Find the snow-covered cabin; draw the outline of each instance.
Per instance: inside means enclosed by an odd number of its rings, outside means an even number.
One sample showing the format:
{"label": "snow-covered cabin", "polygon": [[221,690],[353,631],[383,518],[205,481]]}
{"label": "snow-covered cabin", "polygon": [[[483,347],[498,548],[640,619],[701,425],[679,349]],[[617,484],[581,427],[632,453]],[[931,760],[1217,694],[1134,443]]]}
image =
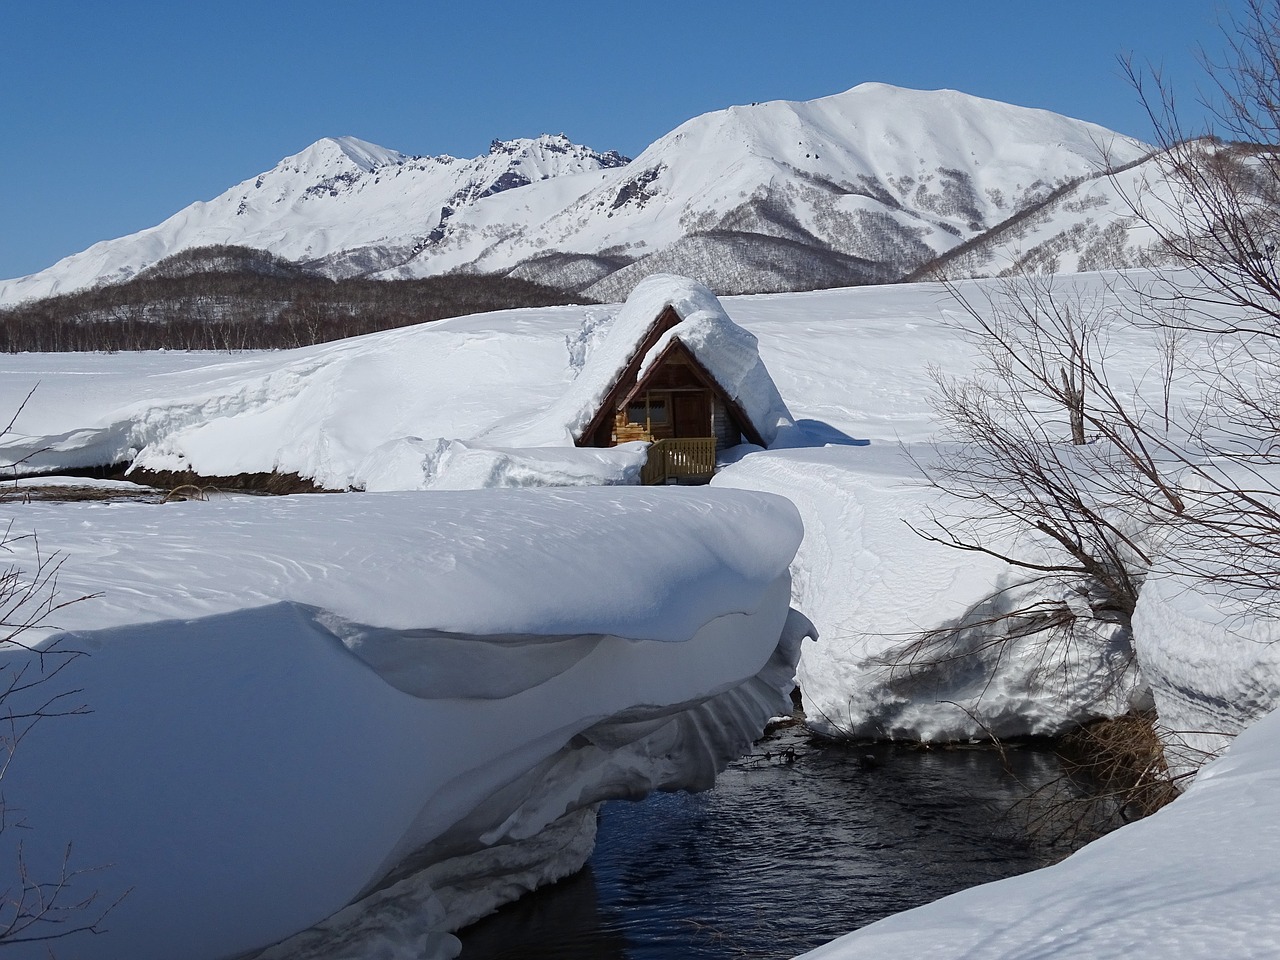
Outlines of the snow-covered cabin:
{"label": "snow-covered cabin", "polygon": [[645,482],[702,481],[714,474],[717,452],[746,442],[767,448],[773,441],[780,427],[792,418],[760,358],[756,337],[731,320],[714,294],[701,283],[682,277],[655,274],[638,284],[591,355],[581,380],[597,385],[594,405],[573,436],[578,447],[609,447],[636,439],[651,442]]}

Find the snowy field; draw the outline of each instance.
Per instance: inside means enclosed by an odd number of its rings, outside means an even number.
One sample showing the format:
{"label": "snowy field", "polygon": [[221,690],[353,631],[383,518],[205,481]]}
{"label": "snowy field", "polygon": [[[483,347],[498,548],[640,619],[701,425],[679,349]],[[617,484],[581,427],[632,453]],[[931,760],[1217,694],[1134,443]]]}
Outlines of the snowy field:
{"label": "snowy field", "polygon": [[[572,447],[571,435],[598,403],[629,339],[657,314],[663,283],[638,290],[625,310],[604,306],[517,310],[461,318],[297,350],[237,357],[209,356],[207,367],[189,367],[190,356],[160,354],[72,358],[76,377],[50,376],[48,356],[1,358],[0,410],[40,383],[0,456],[48,468],[130,460],[149,469],[188,469],[211,476],[260,471],[298,472],[334,489],[402,490],[634,483],[643,453],[631,444],[605,451]],[[936,501],[902,451],[927,460],[938,429],[932,371],[968,374],[977,356],[963,329],[972,323],[941,284],[916,284],[724,299],[724,310],[750,334],[787,408],[761,418],[779,424],[772,451],[747,456],[717,477],[716,485],[761,489],[787,496],[800,508],[807,534],[793,572],[796,605],[812,617],[825,640],[806,654],[800,670],[811,720],[827,732],[929,739],[1058,732],[1074,721],[1126,711],[1137,679],[1124,670],[1119,685],[1106,682],[1129,650],[1109,634],[1083,636],[1068,686],[1049,699],[1034,684],[1035,657],[1004,662],[999,684],[989,688],[983,675],[937,675],[907,696],[865,662],[918,633],[957,619],[1009,579],[1001,565],[918,541],[904,526]],[[1153,334],[1123,321],[1129,284],[1099,275],[1082,275],[1062,282],[1105,314],[1116,313],[1110,342],[1113,376],[1119,389],[1149,383],[1159,362]],[[998,293],[994,284],[978,282],[959,287],[978,308]],[[131,375],[141,382],[135,399],[113,406]],[[694,309],[708,311],[708,304],[685,291]]]}
{"label": "snowy field", "polygon": [[[154,469],[188,466],[205,476],[274,469],[299,472],[336,489],[357,483],[408,438],[514,448],[568,444],[567,423],[552,420],[557,401],[571,388],[618,307],[594,306],[527,309],[476,315],[288,351],[258,354],[0,355],[0,409],[14,410],[29,390],[37,389],[10,436],[0,441],[0,456],[52,468],[126,459]],[[758,338],[761,358],[791,411],[807,432],[791,441],[806,446],[856,437],[878,443],[925,440],[937,433],[930,368],[961,374],[972,369],[975,353],[957,328],[967,321],[945,288],[935,283],[723,298],[731,318]],[[1156,360],[1146,333],[1122,329],[1113,345],[1121,378],[1150,379]],[[1103,277],[1088,275],[1074,281],[1087,297],[1108,298]],[[978,304],[993,288],[980,282],[959,285]],[[436,478],[428,472],[413,485],[428,488]]]}
{"label": "snowy field", "polygon": [[[938,431],[931,370],[964,375],[976,364],[963,316],[942,286],[924,284],[723,299],[724,310],[751,335],[784,403],[770,450],[739,448],[709,489],[632,490],[638,454],[577,450],[569,434],[599,386],[618,307],[564,307],[485,314],[282,353],[243,355],[12,356],[0,358],[0,409],[13,409],[40,383],[0,450],[0,457],[50,469],[121,461],[211,475],[294,470],[330,488],[386,491],[268,501],[237,499],[190,505],[6,505],[18,531],[38,530],[42,547],[66,552],[62,589],[104,595],[58,612],[58,624],[94,655],[75,662],[96,715],[46,724],[38,736],[92,721],[117,746],[129,704],[165,700],[182,716],[121,765],[87,749],[85,770],[124,789],[129,801],[91,812],[75,790],[31,804],[65,825],[105,817],[91,835],[138,840],[82,852],[89,864],[148,850],[136,868],[154,891],[131,894],[111,924],[139,936],[149,912],[182,898],[183,885],[155,883],[174,866],[137,835],[164,821],[164,787],[120,773],[145,766],[149,750],[182,757],[188,743],[217,762],[191,782],[234,809],[243,791],[278,791],[286,811],[298,804],[289,784],[330,782],[332,757],[396,769],[426,743],[454,759],[393,792],[377,792],[380,773],[361,770],[328,810],[281,834],[254,807],[240,831],[328,860],[284,912],[258,905],[233,870],[189,929],[233,937],[211,958],[256,946],[323,919],[354,897],[404,897],[456,918],[485,909],[434,876],[425,892],[370,888],[409,849],[469,854],[477,836],[526,840],[548,823],[563,831],[565,856],[533,855],[566,868],[582,854],[585,819],[562,821],[612,791],[706,783],[715,762],[662,771],[641,705],[683,725],[664,734],[696,755],[727,757],[778,702],[803,624],[787,604],[812,620],[820,639],[803,647],[798,673],[812,724],[830,733],[927,739],[1056,732],[1081,719],[1118,714],[1148,694],[1178,728],[1206,722],[1231,735],[1275,707],[1278,668],[1265,623],[1244,617],[1248,654],[1218,656],[1225,611],[1170,573],[1140,603],[1134,639],[1101,632],[1079,637],[1050,690],[1034,657],[997,657],[993,675],[941,669],[904,688],[873,661],[918,632],[957,622],[1011,576],[1000,563],[932,545],[907,530],[936,500],[910,459],[929,460]],[[1123,918],[1182,907],[1203,938],[1164,939],[1156,955],[1268,956],[1280,938],[1280,922],[1257,905],[1275,897],[1273,815],[1253,785],[1280,776],[1269,720],[1166,812],[1090,847],[1056,869],[966,893],[870,927],[816,956],[1136,957]],[[1150,331],[1126,323],[1126,282],[1085,274],[1064,280],[1109,315],[1112,384],[1135,391],[1157,378],[1158,346]],[[234,738],[314,763],[264,784],[246,783],[217,704],[235,702]],[[216,882],[197,872],[223,860],[224,835],[187,837],[184,818],[167,837],[211,852],[182,865],[196,885]],[[602,728],[596,748],[622,752],[584,772],[567,746]],[[1238,824],[1211,833],[1218,855],[1178,839],[1239,811]],[[335,821],[359,828],[340,851],[315,842]],[[397,736],[370,752],[370,711],[397,727]],[[752,641],[726,655],[725,619],[748,624]],[[537,700],[523,727],[504,711],[507,696]],[[216,921],[229,904],[257,919],[230,932]],[[326,936],[358,937],[359,918],[340,914]],[[416,652],[428,648],[448,669],[424,678]],[[477,811],[466,843],[446,828],[470,809]],[[981,309],[995,288],[979,281],[961,287]],[[515,777],[515,791],[477,779],[480,768]],[[459,712],[492,711],[492,739]],[[5,791],[38,790],[14,764]],[[271,956],[326,956],[297,940]],[[263,650],[253,635],[287,636],[290,649]],[[149,811],[142,825],[111,820],[133,806]],[[150,681],[158,670],[184,679],[170,690]],[[398,950],[423,931],[384,933]],[[160,634],[185,638],[150,660]],[[470,688],[485,657],[503,665]],[[1222,932],[1233,925],[1248,932],[1236,950]],[[269,675],[270,699],[247,676]],[[439,729],[468,733],[442,745]],[[619,733],[616,717],[644,727]],[[649,666],[637,673],[618,650]],[[727,740],[699,746],[717,728]],[[1242,895],[1230,896],[1242,862]]]}

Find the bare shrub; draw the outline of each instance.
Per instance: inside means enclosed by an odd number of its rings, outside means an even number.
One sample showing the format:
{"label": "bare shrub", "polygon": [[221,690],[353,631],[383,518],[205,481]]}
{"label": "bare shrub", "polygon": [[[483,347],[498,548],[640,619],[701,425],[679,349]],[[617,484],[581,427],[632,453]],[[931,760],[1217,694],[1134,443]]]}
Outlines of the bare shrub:
{"label": "bare shrub", "polygon": [[[14,556],[20,546],[32,559],[0,565],[0,788],[23,743],[40,723],[51,719],[76,717],[89,712],[80,690],[63,682],[64,671],[84,654],[55,640],[38,643],[56,612],[91,596],[61,597],[57,581],[64,557],[42,551],[35,533],[15,532],[12,520],[0,532],[0,555]],[[58,865],[32,867],[19,841],[8,878],[0,884],[0,945],[56,940],[80,932],[100,932],[105,918],[119,901],[104,904],[88,879],[101,868],[73,867],[72,846],[68,841]],[[26,828],[21,809],[0,791],[0,836]],[[2,432],[12,428],[16,413]]]}
{"label": "bare shrub", "polygon": [[1109,308],[1101,296],[1062,291],[1052,276],[1038,275],[1008,279],[982,303],[972,303],[955,287],[952,291],[970,322],[962,328],[978,349],[981,363],[971,377],[949,377],[935,371],[936,406],[948,440],[935,446],[930,462],[917,462],[925,477],[956,505],[930,513],[925,525],[911,527],[919,535],[954,548],[993,556],[1055,588],[1049,592],[1075,598],[1072,613],[1129,628],[1143,576],[1151,562],[1149,527],[1185,511],[1184,499],[1169,476],[1170,458],[1145,405],[1112,387],[1107,370]]}
{"label": "bare shrub", "polygon": [[1280,1],[1246,0],[1240,13],[1223,24],[1227,52],[1219,61],[1205,60],[1212,91],[1210,128],[1193,134],[1181,122],[1174,94],[1158,71],[1126,63],[1128,74],[1152,120],[1161,152],[1156,155],[1160,178],[1128,198],[1134,216],[1155,235],[1182,272],[1142,289],[1144,320],[1179,336],[1192,332],[1207,338],[1207,347],[1193,356],[1195,373],[1208,390],[1205,407],[1180,453],[1189,506],[1177,543],[1182,574],[1242,598],[1275,617],[1280,599],[1280,374],[1280,66]]}
{"label": "bare shrub", "polygon": [[1180,781],[1189,774],[1174,774],[1165,762],[1165,740],[1153,710],[1085,723],[1062,738],[1057,749],[1064,766],[1061,775],[1035,788],[1010,811],[1054,860],[1071,852],[1113,829],[1151,814],[1176,799],[1180,791]]}
{"label": "bare shrub", "polygon": [[[90,597],[60,598],[57,583],[63,557],[42,552],[34,535],[15,533],[11,523],[0,535],[0,553],[11,554],[18,545],[28,546],[35,559],[31,564],[12,563],[0,569],[0,785],[23,744],[38,724],[50,719],[74,717],[89,713],[80,689],[67,686],[58,678],[82,654],[55,641],[34,647],[30,642],[37,627],[45,626],[57,611]],[[118,902],[103,903],[88,879],[102,868],[73,867],[72,844],[68,842],[58,865],[32,868],[19,841],[8,880],[0,886],[0,945],[55,940],[80,932],[101,932],[103,921]],[[26,828],[20,808],[0,793],[0,835]]]}
{"label": "bare shrub", "polygon": [[[1107,306],[1061,299],[1052,277],[1014,277],[989,302],[975,306],[959,298],[984,364],[972,378],[937,377],[940,414],[957,443],[939,447],[924,469],[929,481],[953,499],[916,532],[950,547],[997,556],[1057,597],[1076,614],[1128,628],[1142,583],[1158,557],[1164,573],[1185,578],[1190,588],[1232,598],[1251,618],[1280,612],[1280,240],[1280,0],[1247,0],[1244,15],[1228,24],[1229,54],[1224,63],[1207,65],[1220,93],[1217,122],[1236,142],[1212,136],[1188,137],[1179,123],[1172,94],[1159,78],[1128,67],[1158,131],[1160,179],[1131,199],[1134,214],[1178,269],[1128,292],[1135,319],[1159,334],[1157,371],[1145,397],[1133,383],[1120,392],[1108,377]],[[1148,764],[1129,751],[1125,762],[1144,772],[1124,789],[1173,795],[1157,738]],[[1195,386],[1195,406],[1176,407],[1174,383],[1186,375]],[[924,636],[912,655],[945,656],[947,637]],[[1106,739],[1089,744],[1099,758],[1114,752]],[[1145,799],[1121,804],[1121,812],[1150,808]]]}

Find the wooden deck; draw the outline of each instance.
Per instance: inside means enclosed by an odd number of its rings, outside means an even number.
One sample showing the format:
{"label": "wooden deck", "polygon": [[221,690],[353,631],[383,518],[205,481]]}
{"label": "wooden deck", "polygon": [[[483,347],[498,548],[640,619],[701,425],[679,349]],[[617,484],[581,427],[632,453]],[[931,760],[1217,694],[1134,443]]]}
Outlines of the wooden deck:
{"label": "wooden deck", "polygon": [[666,439],[655,441],[648,449],[648,459],[642,471],[642,482],[647,485],[663,484],[673,482],[707,482],[715,472],[716,458],[716,442],[714,437],[683,439]]}

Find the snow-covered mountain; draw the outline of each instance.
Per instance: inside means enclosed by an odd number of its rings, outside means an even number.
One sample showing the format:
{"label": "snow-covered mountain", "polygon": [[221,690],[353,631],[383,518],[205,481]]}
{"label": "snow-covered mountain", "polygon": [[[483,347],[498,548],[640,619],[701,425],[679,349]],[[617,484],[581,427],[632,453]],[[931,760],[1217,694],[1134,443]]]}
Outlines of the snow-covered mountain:
{"label": "snow-covered mountain", "polygon": [[1165,224],[1165,228],[1176,229],[1167,212],[1188,208],[1185,200],[1174,195],[1177,185],[1167,174],[1168,157],[1153,154],[1104,173],[1087,176],[1063,185],[1042,202],[1022,211],[992,229],[965,242],[924,267],[909,279],[988,277],[1023,272],[1069,273],[1151,266],[1165,261],[1159,238],[1143,216]]}
{"label": "snow-covered mountain", "polygon": [[[1143,155],[1145,147],[1095,125],[948,91],[921,92],[865,83],[845,93],[809,102],[776,102],[734,107],[693,119],[651,145],[627,167],[612,172],[570,205],[489,247],[475,262],[481,270],[514,269],[519,276],[552,282],[583,279],[593,267],[600,272],[585,292],[602,299],[618,299],[644,274],[679,268],[722,291],[762,291],[893,279],[1049,196],[1057,186]],[[518,203],[518,194],[499,202]]]}
{"label": "snow-covered mountain", "polygon": [[455,211],[501,192],[542,180],[624,165],[628,159],[616,153],[600,153],[572,143],[563,134],[536,138],[493,142],[487,155],[467,160],[446,156],[413,157],[350,137],[325,138],[209,201],[192,204],[156,226],[122,238],[101,242],[36,274],[0,284],[0,304],[64,293],[101,283],[122,282],[168,256],[189,248],[227,244],[258,248],[335,277],[369,274],[411,258],[428,244]]}
{"label": "snow-covered mountain", "polygon": [[728,108],[692,119],[655,142],[633,161],[574,144],[563,136],[494,142],[488,155],[479,158],[411,157],[352,138],[325,139],[210,201],[193,204],[154,228],[94,246],[30,277],[0,283],[0,304],[126,279],[166,256],[197,245],[230,244],[258,247],[331,276],[422,277],[454,270],[507,273],[582,291],[602,299],[617,299],[646,274],[672,269],[696,276],[723,292],[776,290],[894,279],[1048,198],[1057,188],[1142,156],[1148,148],[1090,123],[947,91],[913,91],[880,84],[864,84],[840,94],[807,102],[776,101]]}

